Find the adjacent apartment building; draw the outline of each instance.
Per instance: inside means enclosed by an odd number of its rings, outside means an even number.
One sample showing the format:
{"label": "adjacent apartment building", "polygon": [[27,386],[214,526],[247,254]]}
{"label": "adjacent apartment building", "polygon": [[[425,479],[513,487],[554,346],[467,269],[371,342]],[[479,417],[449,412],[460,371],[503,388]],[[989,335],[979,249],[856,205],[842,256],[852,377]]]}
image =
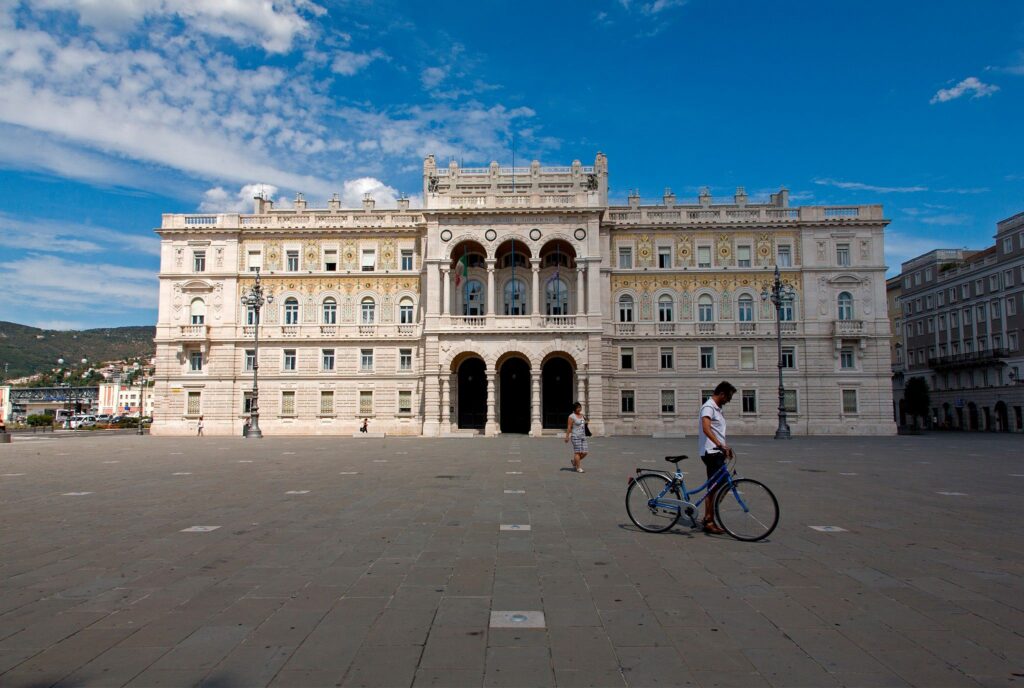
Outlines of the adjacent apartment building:
{"label": "adjacent apartment building", "polygon": [[599,153],[591,166],[582,165],[462,168],[454,162],[440,167],[431,155],[423,163],[423,207],[381,209],[367,196],[361,208],[344,209],[336,197],[314,210],[300,194],[287,209],[257,197],[252,214],[165,215],[157,232],[162,238],[153,433],[190,434],[202,414],[206,433],[240,434],[251,402],[256,314],[239,303],[257,276],[274,297],[259,318],[260,426],[268,434],[350,434],[367,418],[372,431],[411,435],[530,433],[563,429],[574,400],[582,401],[596,434],[693,433],[698,406],[720,380],[729,379],[739,390],[730,413],[730,433],[771,433],[777,425],[776,310],[761,297],[777,266],[797,297],[782,308],[781,336],[789,424],[797,434],[894,434],[883,240],[882,206],[790,207],[786,189],[754,203],[741,188],[722,201],[703,191],[693,203],[680,202],[668,189],[657,203],[644,203],[633,193],[624,206],[608,204],[608,159]]}
{"label": "adjacent apartment building", "polygon": [[1024,324],[1024,212],[997,223],[994,245],[983,250],[937,249],[902,264],[900,302],[903,352],[895,351],[894,366],[900,366],[906,378],[921,376],[928,381],[932,406],[931,424],[953,429],[1024,432],[1024,388],[1020,376],[1024,363],[1021,347]]}

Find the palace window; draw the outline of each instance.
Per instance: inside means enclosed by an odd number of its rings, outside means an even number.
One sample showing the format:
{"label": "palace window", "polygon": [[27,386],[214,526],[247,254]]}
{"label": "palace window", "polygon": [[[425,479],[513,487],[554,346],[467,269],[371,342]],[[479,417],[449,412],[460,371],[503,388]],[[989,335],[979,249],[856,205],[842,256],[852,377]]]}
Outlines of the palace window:
{"label": "palace window", "polygon": [[361,271],[371,272],[375,270],[376,265],[375,256],[375,249],[364,249],[361,253]]}
{"label": "palace window", "polygon": [[373,349],[360,349],[360,370],[364,372],[372,372],[374,365],[374,354]]}
{"label": "palace window", "polygon": [[333,371],[335,368],[335,350],[333,349],[322,349],[322,371]]}
{"label": "palace window", "polygon": [[324,300],[322,308],[323,324],[328,325],[335,325],[337,322],[337,304],[334,298],[329,297]]}
{"label": "palace window", "polygon": [[545,291],[545,306],[547,315],[564,315],[568,314],[569,302],[568,304],[569,292],[568,287],[564,281],[558,277],[554,277],[548,281]]}
{"label": "palace window", "polygon": [[855,368],[855,360],[854,349],[851,347],[843,347],[840,352],[840,365],[841,369],[847,370]]}
{"label": "palace window", "polygon": [[777,265],[780,267],[792,267],[792,262],[791,247],[788,245],[779,245],[777,248]]}
{"label": "palace window", "polygon": [[412,324],[414,321],[414,308],[412,299],[408,297],[404,297],[399,304],[399,324]]}
{"label": "palace window", "polygon": [[711,296],[707,294],[702,294],[698,299],[698,314],[700,322],[714,322],[714,313],[713,300]]}
{"label": "palace window", "polygon": [[398,414],[411,414],[412,410],[412,392],[409,390],[399,390],[398,395]]}
{"label": "palace window", "polygon": [[409,271],[413,270],[413,250],[402,250],[400,255],[401,257],[400,269],[404,271]]}
{"label": "palace window", "polygon": [[738,309],[739,320],[742,322],[749,322],[753,321],[754,312],[753,299],[749,294],[743,294],[738,299]]}
{"label": "palace window", "polygon": [[842,389],[842,396],[843,412],[849,414],[856,414],[858,411],[857,389]]}
{"label": "palace window", "polygon": [[668,323],[673,322],[674,318],[674,300],[669,294],[664,294],[659,297],[658,304],[658,318],[659,322]]}
{"label": "palace window", "polygon": [[337,258],[337,250],[331,249],[324,251],[324,267],[325,271],[337,271],[337,267],[338,263]]}
{"label": "palace window", "polygon": [[787,389],[783,393],[783,409],[788,413],[798,413],[798,397],[797,390]]}
{"label": "palace window", "polygon": [[254,370],[255,364],[255,349],[247,349],[244,353],[244,371],[250,372]]}
{"label": "palace window", "polygon": [[285,371],[295,371],[297,366],[297,355],[295,349],[285,349],[283,352],[283,364],[282,369]]}
{"label": "palace window", "polygon": [[747,245],[737,246],[737,266],[743,268],[747,268],[751,267],[751,246]]}
{"label": "palace window", "polygon": [[663,370],[670,370],[674,368],[674,351],[673,347],[661,347],[660,352],[660,368]]}
{"label": "palace window", "polygon": [[262,267],[262,255],[260,250],[249,250],[248,252],[247,265],[248,271],[253,272],[260,270]]}
{"label": "palace window", "polygon": [[618,246],[618,267],[621,269],[630,269],[633,267],[632,254],[632,248],[627,246]]}
{"label": "palace window", "polygon": [[846,291],[839,293],[837,302],[838,306],[838,319],[842,321],[847,321],[852,320],[854,315],[853,310],[853,295]]}
{"label": "palace window", "polygon": [[742,413],[757,413],[757,407],[756,390],[742,390],[741,394],[742,406]]}
{"label": "palace window", "polygon": [[751,346],[742,346],[740,349],[740,370],[755,370],[755,347]]}
{"label": "palace window", "polygon": [[247,306],[246,309],[245,321],[246,325],[252,326],[256,324],[256,312],[255,308],[251,306]]}
{"label": "palace window", "polygon": [[297,272],[299,269],[299,250],[288,250],[286,253],[286,270],[290,272]]}
{"label": "palace window", "polygon": [[796,369],[796,351],[794,347],[782,347],[781,356],[781,367],[785,369]]}
{"label": "palace window", "polygon": [[399,349],[399,369],[403,371],[408,371],[412,370],[412,348]]}
{"label": "palace window", "polygon": [[661,390],[661,412],[664,414],[670,414],[675,413],[675,390]]}
{"label": "palace window", "polygon": [[198,273],[205,272],[206,266],[206,251],[193,251],[193,271]]}
{"label": "palace window", "polygon": [[850,244],[837,244],[836,249],[836,262],[839,267],[850,267]]}
{"label": "palace window", "polygon": [[525,303],[526,289],[525,284],[520,278],[515,278],[506,283],[504,291],[504,314],[510,316],[524,315],[526,312]]}
{"label": "palace window", "polygon": [[715,351],[713,346],[702,346],[699,351],[700,363],[700,368],[706,370],[715,369]]}
{"label": "palace window", "polygon": [[194,298],[190,304],[190,323],[193,325],[202,325],[205,321],[205,302],[199,298]]}
{"label": "palace window", "polygon": [[620,393],[620,405],[621,413],[626,414],[631,414],[635,413],[635,399],[633,390],[622,390]]}
{"label": "palace window", "polygon": [[633,322],[633,311],[634,301],[632,295],[624,294],[619,297],[618,306],[619,304],[619,322],[625,323],[629,323]]}
{"label": "palace window", "polygon": [[697,250],[698,267],[703,268],[711,268],[711,246],[699,246]]}
{"label": "palace window", "polygon": [[469,280],[466,284],[464,292],[463,315],[470,316],[479,316],[484,314],[484,289],[482,283],[477,280]]}
{"label": "palace window", "polygon": [[658,258],[658,265],[659,269],[672,269],[672,256],[671,247],[667,246],[660,246],[657,248]]}
{"label": "palace window", "polygon": [[372,415],[373,411],[373,391],[363,391],[359,392],[359,411],[360,415]]}
{"label": "palace window", "polygon": [[631,347],[620,347],[620,367],[624,370],[630,370],[634,369],[634,349]]}
{"label": "palace window", "polygon": [[193,416],[198,416],[201,411],[201,392],[190,391],[187,398],[186,415]]}
{"label": "palace window", "polygon": [[201,351],[192,351],[189,356],[190,368],[190,372],[202,372],[203,368],[203,355]]}
{"label": "palace window", "polygon": [[295,415],[295,391],[283,391],[281,397],[281,416],[286,417]]}
{"label": "palace window", "polygon": [[361,302],[360,315],[360,323],[364,325],[375,324],[375,300],[371,297],[364,297]]}
{"label": "palace window", "polygon": [[322,390],[320,396],[320,415],[332,415],[334,412],[334,392],[332,391]]}
{"label": "palace window", "polygon": [[299,304],[297,298],[291,297],[284,302],[284,325],[297,325],[299,322]]}

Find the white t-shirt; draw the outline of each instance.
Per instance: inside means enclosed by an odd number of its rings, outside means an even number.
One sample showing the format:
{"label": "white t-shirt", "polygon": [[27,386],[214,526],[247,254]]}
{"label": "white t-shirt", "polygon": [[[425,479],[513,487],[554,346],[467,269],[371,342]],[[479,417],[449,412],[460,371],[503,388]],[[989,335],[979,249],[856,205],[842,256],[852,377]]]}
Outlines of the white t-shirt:
{"label": "white t-shirt", "polygon": [[705,435],[703,424],[703,418],[707,417],[711,419],[712,432],[720,444],[726,444],[726,420],[720,408],[713,398],[709,398],[701,407],[698,422],[698,447],[699,457],[711,451],[718,451],[716,444]]}

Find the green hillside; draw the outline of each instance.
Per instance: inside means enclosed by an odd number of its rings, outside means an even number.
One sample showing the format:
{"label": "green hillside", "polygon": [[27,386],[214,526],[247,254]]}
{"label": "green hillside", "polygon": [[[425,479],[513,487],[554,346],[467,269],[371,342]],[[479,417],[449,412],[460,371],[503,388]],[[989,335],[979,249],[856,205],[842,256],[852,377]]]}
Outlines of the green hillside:
{"label": "green hillside", "polygon": [[93,329],[77,331],[45,330],[9,322],[0,321],[0,377],[3,373],[3,364],[7,363],[7,378],[16,378],[49,371],[57,366],[57,359],[62,358],[79,368],[82,357],[87,358],[91,364],[98,364],[104,361],[140,357],[151,358],[155,350],[153,342],[155,328],[151,326],[137,326]]}

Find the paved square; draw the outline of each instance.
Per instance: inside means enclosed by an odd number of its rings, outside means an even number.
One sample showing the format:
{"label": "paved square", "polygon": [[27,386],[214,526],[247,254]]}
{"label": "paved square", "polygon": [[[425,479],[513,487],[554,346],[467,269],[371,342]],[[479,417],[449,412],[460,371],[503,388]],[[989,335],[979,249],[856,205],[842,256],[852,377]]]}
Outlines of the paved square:
{"label": "paved square", "polygon": [[[780,498],[781,524],[769,540],[751,545],[678,527],[661,536],[639,532],[623,509],[626,481],[637,465],[660,469],[664,454],[694,453],[694,439],[593,438],[585,475],[572,472],[561,438],[452,439],[242,438],[54,437],[0,446],[0,686],[333,686],[337,685],[604,686],[1011,686],[1024,681],[1024,507],[1024,441],[1018,436],[938,434],[915,437],[808,439],[735,438],[739,473],[764,481]],[[534,617],[543,614],[542,628],[496,627],[495,615]],[[517,475],[507,472],[509,449],[520,452]],[[697,480],[704,472],[693,458],[682,465]],[[845,532],[814,531],[824,523]],[[530,524],[510,534],[502,526]]]}

